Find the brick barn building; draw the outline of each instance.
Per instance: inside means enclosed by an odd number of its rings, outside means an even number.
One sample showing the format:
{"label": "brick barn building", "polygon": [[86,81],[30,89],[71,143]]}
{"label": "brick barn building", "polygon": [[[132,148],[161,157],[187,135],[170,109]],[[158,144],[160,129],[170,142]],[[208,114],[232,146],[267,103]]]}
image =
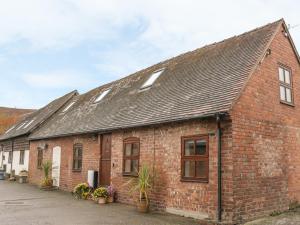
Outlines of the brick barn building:
{"label": "brick barn building", "polygon": [[[124,185],[132,176],[136,176],[136,171],[142,164],[148,164],[156,174],[150,198],[151,207],[173,213],[200,218],[238,222],[265,215],[276,210],[286,210],[292,200],[300,200],[300,74],[299,57],[284,21],[280,20],[248,32],[178,56],[155,65],[126,77],[72,98],[72,105],[65,112],[61,110],[30,136],[30,151],[29,176],[30,183],[39,184],[43,172],[37,167],[40,160],[55,159],[58,163],[59,171],[57,175],[59,189],[70,191],[80,182],[86,182],[88,170],[99,171],[99,185],[113,184],[117,189],[119,202],[134,204],[134,200]],[[38,158],[39,151],[43,151],[43,158]],[[39,146],[49,146],[43,150]]]}
{"label": "brick barn building", "polygon": [[72,97],[78,94],[77,91],[73,91],[51,102],[44,107],[38,110],[31,113],[22,120],[8,129],[4,134],[0,135],[0,153],[1,167],[5,167],[5,172],[11,175],[11,171],[14,171],[17,177],[21,171],[24,170],[28,171],[29,159],[29,148],[30,144],[28,138],[29,135],[46,121],[50,118],[61,108],[65,106]]}

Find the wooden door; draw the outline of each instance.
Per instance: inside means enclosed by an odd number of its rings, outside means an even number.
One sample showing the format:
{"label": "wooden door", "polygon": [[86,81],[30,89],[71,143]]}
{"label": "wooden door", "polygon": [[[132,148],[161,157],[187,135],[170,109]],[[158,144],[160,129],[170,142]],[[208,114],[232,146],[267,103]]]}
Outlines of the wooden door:
{"label": "wooden door", "polygon": [[60,172],[61,156],[61,148],[58,146],[57,146],[53,148],[52,165],[52,172],[53,186],[59,187],[60,176]]}
{"label": "wooden door", "polygon": [[111,134],[104,134],[105,135],[102,135],[101,152],[100,167],[100,172],[99,170],[100,177],[99,175],[100,180],[99,183],[101,186],[105,186],[110,185],[111,173]]}

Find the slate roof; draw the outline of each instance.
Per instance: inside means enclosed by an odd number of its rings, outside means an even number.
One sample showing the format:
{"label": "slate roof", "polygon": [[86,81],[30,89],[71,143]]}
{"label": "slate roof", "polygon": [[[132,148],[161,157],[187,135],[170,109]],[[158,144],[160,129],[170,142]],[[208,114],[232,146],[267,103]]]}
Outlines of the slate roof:
{"label": "slate roof", "polygon": [[[240,35],[194,50],[162,62],[121,79],[99,87],[74,98],[75,104],[64,114],[59,113],[31,135],[29,139],[41,139],[82,133],[111,131],[116,129],[127,128],[184,120],[214,115],[216,113],[229,111],[234,101],[245,84],[250,74],[264,53],[273,36],[284,20],[280,20]],[[152,73],[163,68],[164,71],[149,90],[139,90]],[[97,104],[93,103],[95,98],[108,88],[112,90]]]}
{"label": "slate roof", "polygon": [[[78,92],[77,91],[73,91],[53,101],[44,107],[40,109],[29,114],[25,117],[19,122],[14,125],[6,131],[7,133],[2,134],[0,137],[0,141],[1,141],[16,137],[29,134],[31,132],[35,129],[41,124],[49,118],[63,106],[74,96],[78,94]],[[28,124],[28,126],[25,125]]]}

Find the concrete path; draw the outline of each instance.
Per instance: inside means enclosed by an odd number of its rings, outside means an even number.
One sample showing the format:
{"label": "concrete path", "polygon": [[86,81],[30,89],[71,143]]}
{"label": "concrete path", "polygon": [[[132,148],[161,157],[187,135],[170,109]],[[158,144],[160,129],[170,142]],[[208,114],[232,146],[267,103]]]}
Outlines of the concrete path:
{"label": "concrete path", "polygon": [[196,220],[167,214],[152,213],[146,214],[141,214],[136,212],[134,207],[122,204],[115,203],[102,206],[94,203],[92,201],[76,200],[69,193],[58,191],[47,192],[26,184],[19,184],[14,182],[0,181],[0,225],[103,225],[119,224],[123,225],[190,225],[199,224]]}

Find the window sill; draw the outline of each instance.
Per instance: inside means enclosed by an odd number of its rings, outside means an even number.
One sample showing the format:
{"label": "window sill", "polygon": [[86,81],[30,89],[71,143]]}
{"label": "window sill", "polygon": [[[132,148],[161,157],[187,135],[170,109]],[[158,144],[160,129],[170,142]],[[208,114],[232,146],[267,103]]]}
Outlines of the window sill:
{"label": "window sill", "polygon": [[188,182],[199,183],[203,183],[208,184],[209,183],[207,179],[191,179],[181,178],[181,180],[179,181],[184,182]]}
{"label": "window sill", "polygon": [[295,107],[294,103],[291,103],[281,100],[280,99],[280,103],[286,105],[293,107]]}
{"label": "window sill", "polygon": [[122,175],[125,177],[133,177],[137,178],[139,176],[134,174],[129,174],[123,173]]}
{"label": "window sill", "polygon": [[80,169],[72,169],[72,172],[79,173],[83,170]]}

